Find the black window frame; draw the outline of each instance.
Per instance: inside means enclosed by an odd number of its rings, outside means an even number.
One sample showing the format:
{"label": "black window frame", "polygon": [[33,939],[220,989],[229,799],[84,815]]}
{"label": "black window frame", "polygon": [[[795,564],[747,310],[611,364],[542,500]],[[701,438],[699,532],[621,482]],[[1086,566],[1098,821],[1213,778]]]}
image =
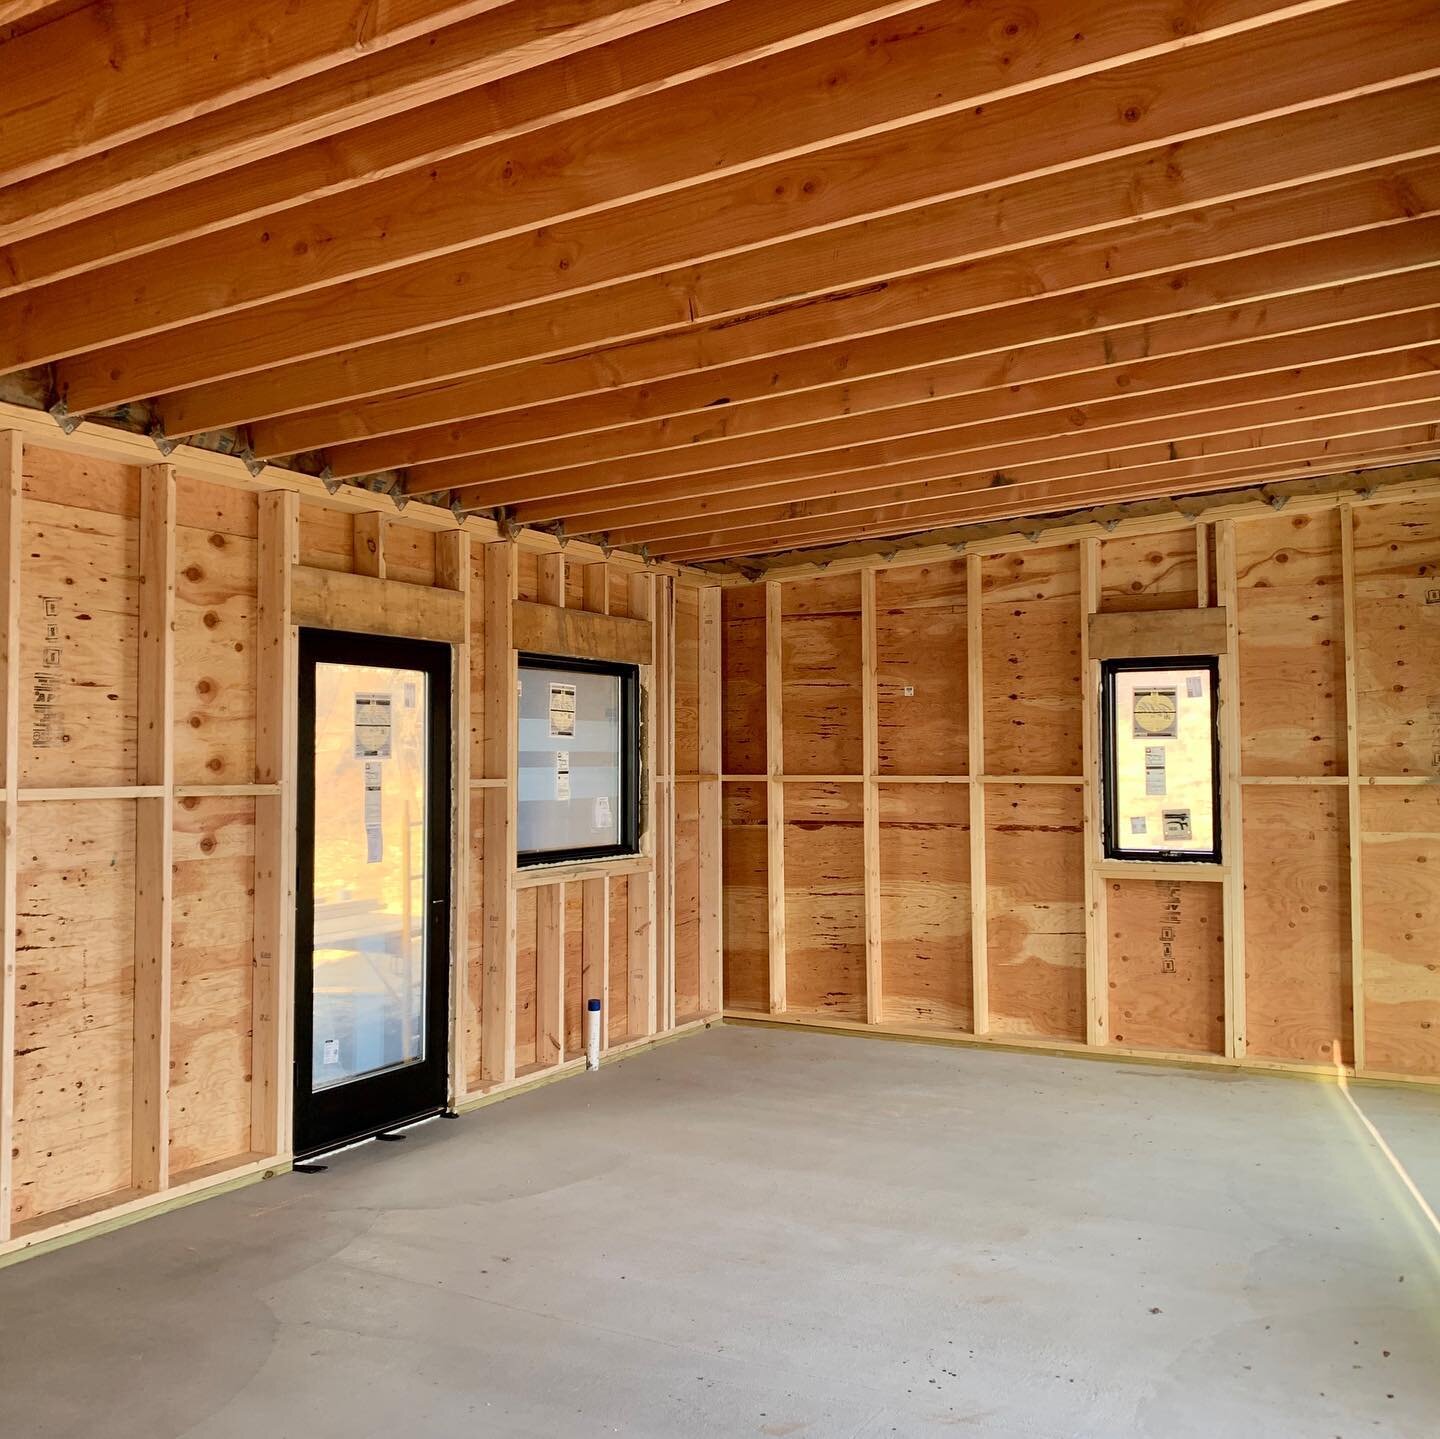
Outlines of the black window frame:
{"label": "black window frame", "polygon": [[[1101,661],[1100,699],[1102,814],[1102,838],[1104,859],[1138,863],[1176,863],[1220,866],[1223,862],[1221,745],[1220,730],[1221,691],[1219,658],[1213,654],[1163,657],[1109,658]],[[1115,678],[1119,672],[1179,670],[1206,670],[1210,675],[1213,842],[1209,850],[1123,849],[1118,846],[1118,800],[1115,698]]]}
{"label": "black window frame", "polygon": [[[523,869],[639,856],[642,830],[641,802],[644,761],[641,744],[641,688],[639,667],[633,664],[525,651],[517,655],[517,672],[530,668],[616,676],[620,681],[620,842],[559,850],[519,850],[517,830],[516,866]],[[515,740],[518,756],[519,728],[517,723]]]}

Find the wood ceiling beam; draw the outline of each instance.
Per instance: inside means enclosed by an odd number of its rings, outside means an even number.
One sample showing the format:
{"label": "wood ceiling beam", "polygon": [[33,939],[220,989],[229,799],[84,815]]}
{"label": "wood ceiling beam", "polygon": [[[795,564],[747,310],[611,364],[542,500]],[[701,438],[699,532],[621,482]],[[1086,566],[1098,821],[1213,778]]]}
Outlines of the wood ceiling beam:
{"label": "wood ceiling beam", "polygon": [[1040,458],[1007,466],[1001,475],[991,468],[952,465],[949,473],[927,481],[887,485],[856,477],[853,489],[834,491],[823,498],[685,523],[686,533],[644,538],[632,530],[623,541],[612,531],[610,542],[645,546],[654,554],[670,557],[706,544],[763,540],[778,529],[850,523],[849,515],[882,526],[918,515],[928,524],[934,513],[984,501],[1005,505],[1043,501],[1065,509],[1075,487],[1159,483],[1172,476],[1170,493],[1188,481],[1196,464],[1265,462],[1263,451],[1382,432],[1416,429],[1421,442],[1440,420],[1440,403],[1433,394],[1399,403],[1234,428],[1217,421],[1208,431],[1185,439],[1135,440],[1118,435],[1112,448],[1080,455]]}
{"label": "wood ceiling beam", "polygon": [[[770,393],[774,367],[755,362],[715,372],[500,413],[450,426],[408,431],[334,447],[324,453],[336,477],[358,476],[411,465],[417,491],[424,490],[439,460],[476,451],[502,457],[511,449],[548,455],[573,442],[594,445],[599,458],[664,449],[671,443],[699,448],[710,442],[757,435],[976,392],[1104,371],[1114,374],[1115,385],[1146,384],[1147,363],[1226,346],[1302,335],[1323,325],[1367,321],[1440,304],[1440,271],[1421,270],[1265,300],[1221,312],[1203,311],[1095,333],[1072,334],[1016,348],[968,354],[957,340],[955,359],[866,375],[860,367],[851,379],[848,366],[827,384]],[[734,380],[736,397],[699,386],[720,387]]]}
{"label": "wood ceiling beam", "polygon": [[[567,334],[605,345],[656,329],[716,320],[1111,227],[1132,227],[1143,220],[1440,150],[1440,80],[1430,80],[1022,182],[853,223],[843,223],[860,190],[876,208],[954,183],[953,166],[892,164],[876,179],[828,165],[821,204],[752,203],[753,194],[773,188],[751,176],[666,195],[395,271],[389,271],[189,327],[72,357],[56,366],[56,388],[74,414],[96,410],[218,376],[260,375],[277,365],[328,353],[339,358],[305,372],[290,389],[292,409],[339,398],[337,391],[399,374],[420,381],[494,351],[494,313],[531,304],[514,322],[513,347],[536,356]],[[698,239],[716,251],[764,240],[798,224],[800,236],[667,270],[656,267],[694,256]],[[267,378],[214,390],[248,396]],[[799,197],[794,174],[776,180],[773,189]],[[341,363],[347,379],[322,382]],[[367,343],[373,351],[353,358],[348,351]],[[375,345],[403,327],[405,338]]]}
{"label": "wood ceiling beam", "polygon": [[[1400,295],[1433,304],[1434,267],[1440,258],[1440,218],[1426,218],[1375,231],[1347,234],[1117,284],[1076,296],[1061,296],[970,316],[965,322],[888,333],[849,347],[821,347],[822,363],[803,353],[773,361],[769,377],[777,392],[806,364],[819,383],[831,383],[852,370],[858,377],[872,372],[867,361],[891,356],[897,368],[933,362],[932,343],[946,357],[969,354],[990,362],[980,373],[996,385],[1054,372],[1044,361],[1048,347],[1068,338],[1070,363],[1088,369],[1163,353],[1167,337],[1177,352],[1244,339],[1267,320],[1266,308],[1277,308],[1283,328],[1305,328],[1372,314]],[[463,505],[491,503],[497,491],[487,486],[457,491]],[[1377,280],[1412,274],[1403,291],[1386,296]],[[1314,312],[1314,292],[1330,290],[1334,308],[1324,314]],[[861,359],[851,367],[828,360],[837,350],[843,359]],[[1192,322],[1170,335],[1180,317]],[[503,491],[513,496],[524,492],[517,486]],[[1034,346],[1038,361],[1025,349]],[[1198,318],[1217,311],[1208,322]]]}
{"label": "wood ceiling beam", "polygon": [[997,556],[1039,545],[1063,545],[1082,538],[1131,537],[1189,524],[1295,506],[1297,512],[1315,514],[1351,498],[1360,504],[1384,503],[1433,489],[1440,474],[1440,461],[1406,458],[1394,463],[1386,457],[1379,468],[1338,469],[1332,464],[1324,474],[1311,474],[1183,495],[1076,509],[1036,521],[1000,518],[958,526],[939,526],[898,537],[864,539],[774,554],[724,570],[709,567],[699,572],[724,585],[746,584],[757,578],[787,580],[948,560],[961,552]]}
{"label": "wood ceiling beam", "polygon": [[894,466],[924,478],[932,466],[942,473],[957,467],[1005,469],[1026,460],[1028,450],[1078,454],[1111,448],[1115,433],[1149,429],[1153,438],[1179,438],[1228,421],[1230,413],[1282,413],[1298,416],[1349,406],[1348,395],[1400,382],[1426,383],[1440,368],[1440,311],[1421,314],[1414,346],[1273,371],[1268,374],[1195,382],[1180,390],[1111,396],[1098,402],[1030,411],[971,405],[954,426],[941,423],[867,443],[790,456],[777,461],[511,507],[508,512],[520,522],[542,524],[563,518],[569,531],[626,531],[645,526],[647,539],[671,522],[687,522],[705,513],[819,499],[847,485],[851,476],[890,473]]}
{"label": "wood ceiling beam", "polygon": [[[918,451],[939,435],[954,437],[976,426],[1034,427],[1037,433],[1071,433],[1111,422],[1113,415],[1185,413],[1228,402],[1225,396],[1258,397],[1257,387],[1295,394],[1363,380],[1367,367],[1397,374],[1399,367],[1426,363],[1413,351],[1440,339],[1440,310],[1431,310],[1177,357],[1161,363],[1117,372],[1088,372],[1034,385],[1014,385],[735,440],[615,462],[624,477],[601,484],[587,467],[464,487],[465,503],[482,509],[503,504],[544,520],[622,506],[658,503],[850,468],[850,458],[877,454],[902,446]],[[426,493],[431,473],[450,466],[431,466],[412,473],[407,492]]]}
{"label": "wood ceiling beam", "polygon": [[[629,4],[611,22],[635,32],[597,44],[601,36],[571,28],[566,55],[498,80],[475,84],[495,58],[493,38],[478,21],[448,29],[443,50],[409,45],[147,138],[0,192],[0,261],[0,289],[31,287],[224,228],[278,209],[342,192],[646,94],[684,83],[913,8],[916,0],[807,0],[801,15],[765,0],[731,0],[694,12],[668,0],[660,6]],[[444,75],[444,96],[383,119],[353,124],[373,89],[406,85],[413,93],[436,72]],[[350,127],[284,150],[302,122],[311,130]]]}
{"label": "wood ceiling beam", "polygon": [[[840,381],[947,363],[959,356],[1014,349],[1190,313],[1427,267],[1435,259],[1440,232],[1430,219],[1380,230],[1304,240],[1260,254],[1227,259],[1177,258],[1175,269],[1074,294],[1051,296],[1008,307],[930,318],[922,311],[936,289],[931,281],[901,329],[870,314],[848,328],[837,318],[842,301],[816,317],[813,306],[761,317],[744,325],[636,342],[620,349],[510,368],[435,389],[379,396],[338,407],[271,419],[251,426],[254,452],[271,457],[313,450],[371,431],[389,432],[444,420],[453,408],[506,408],[573,395],[598,394],[652,380],[677,382],[665,388],[716,403],[834,385]],[[1176,242],[1225,251],[1213,234],[1194,231]],[[882,297],[893,308],[910,287],[897,284]],[[827,329],[827,321],[859,335],[837,340]]]}
{"label": "wood ceiling beam", "polygon": [[[1214,436],[1241,435],[1258,429],[1402,406],[1428,406],[1427,413],[1440,418],[1440,350],[1430,349],[1381,357],[1353,368],[1364,377],[1355,384],[1334,385],[1289,394],[1284,388],[1246,403],[1239,395],[1240,386],[1216,387],[1220,403],[1213,409],[1154,416],[1126,411],[1080,433],[1044,433],[1044,420],[997,425],[989,435],[972,428],[949,439],[944,433],[919,438],[927,443],[896,447],[931,452],[904,459],[875,458],[871,464],[820,476],[717,492],[710,495],[565,518],[568,533],[608,533],[615,544],[666,543],[716,526],[716,516],[727,516],[735,526],[777,523],[797,513],[921,499],[956,488],[985,488],[1016,481],[1036,466],[1086,467],[1103,459],[1108,467],[1119,451],[1166,451],[1175,459]],[[517,523],[533,523],[521,508],[516,514]]]}
{"label": "wood ceiling beam", "polygon": [[1233,490],[1252,494],[1262,486],[1283,495],[1286,487],[1308,481],[1321,486],[1337,475],[1372,475],[1381,480],[1384,469],[1426,465],[1434,459],[1434,444],[1420,441],[1377,449],[1372,446],[1349,451],[1323,444],[1294,451],[1290,461],[1274,460],[1266,464],[1199,477],[1177,493],[1152,488],[1107,499],[1076,497],[1076,508],[1058,509],[1052,504],[1016,508],[1016,512],[969,511],[916,528],[879,528],[861,525],[840,526],[827,534],[790,535],[744,547],[718,546],[696,551],[686,564],[702,565],[763,558],[785,562],[787,577],[793,577],[801,565],[813,564],[817,573],[830,567],[830,559],[842,546],[851,553],[863,546],[882,555],[903,553],[910,548],[908,542],[933,534],[960,534],[983,527],[1019,527],[1034,521],[1037,541],[1045,529],[1072,515],[1102,513],[1125,506],[1144,506],[1153,511],[1157,505],[1174,504],[1177,515],[1203,510],[1205,501]]}
{"label": "wood ceiling beam", "polygon": [[[1176,268],[1207,266],[1201,281],[1228,257],[1322,242],[1337,232],[1413,227],[1408,215],[1433,213],[1440,205],[1440,159],[1404,163],[1402,185],[1392,184],[1390,171],[1346,175],[1293,191],[1270,192],[1192,214],[1140,222],[1119,246],[1103,233],[1085,235],[831,296],[770,309],[738,321],[661,332],[597,354],[582,347],[589,328],[615,324],[607,307],[588,296],[543,308],[547,327],[537,335],[535,306],[457,328],[470,342],[457,354],[452,331],[394,341],[167,397],[159,406],[167,433],[190,434],[244,422],[339,391],[369,392],[381,382],[397,349],[409,351],[407,366],[432,368],[431,383],[447,382],[456,363],[502,371],[530,360],[548,360],[547,373],[559,369],[571,351],[610,367],[613,382],[659,366],[661,379],[692,368],[695,355],[704,367],[816,348],[844,337],[892,334],[904,345],[908,332],[943,318],[971,317],[967,330],[997,329],[1006,311],[1034,310],[1037,291],[1052,297],[1115,289],[1127,279],[1172,275],[1172,283],[1191,286],[1191,276],[1173,277]],[[1024,314],[1008,318],[1021,343],[1040,338]],[[1410,253],[1407,239],[1397,239],[1394,253]],[[1093,316],[1078,328],[1094,329]],[[524,352],[549,342],[539,354]]]}
{"label": "wood ceiling beam", "polygon": [[1440,452],[1440,438],[1434,425],[1413,426],[1277,445],[1250,463],[1233,456],[1214,456],[1149,470],[1144,477],[1122,481],[1089,476],[1076,477],[1065,489],[1058,486],[1028,501],[1015,497],[972,503],[970,497],[859,513],[851,520],[800,522],[765,534],[717,532],[699,544],[675,546],[667,561],[687,564],[867,538],[895,538],[931,528],[1056,514],[1100,504],[1148,499],[1176,499],[1226,488],[1433,456]]}
{"label": "wood ceiling beam", "polygon": [[[56,0],[0,0],[0,29],[11,27],[36,15],[40,12],[56,5]],[[72,0],[72,8],[77,8],[87,0]],[[0,34],[0,39],[7,38]]]}
{"label": "wood ceiling beam", "polygon": [[[1217,380],[1265,376],[1281,371],[1402,349],[1440,339],[1440,310],[1431,309],[1309,330],[1132,365],[1090,369],[1031,384],[1006,383],[956,394],[935,394],[915,403],[875,409],[856,408],[839,417],[736,434],[703,435],[689,442],[637,452],[641,459],[666,458],[669,473],[691,475],[934,429],[943,425],[1073,409],[1125,397],[1174,393],[1176,404],[1187,399],[1192,389]],[[499,451],[485,457],[503,463],[514,453],[518,474],[464,486],[482,508],[579,493],[568,477],[581,462],[551,470],[525,468],[526,452]],[[405,484],[406,493],[420,494],[456,488],[455,484],[435,484],[449,466],[436,464],[411,470]],[[521,494],[512,488],[517,480],[553,475],[543,494]],[[566,438],[564,459],[573,459],[584,440]],[[625,436],[625,431],[611,431],[588,440]],[[1432,279],[1436,301],[1440,305],[1440,277]]]}
{"label": "wood ceiling beam", "polygon": [[[1047,163],[1060,163],[1177,134],[1167,85],[1183,72],[1186,98],[1233,119],[1236,102],[1216,100],[1213,73],[1244,67],[1260,110],[1307,106],[1334,92],[1384,87],[1426,73],[1425,55],[1440,44],[1421,33],[1401,45],[1395,29],[1418,23],[1434,0],[1360,0],[1271,24],[1274,0],[1234,0],[1252,29],[1176,39],[1169,0],[1140,0],[1118,16],[1109,0],[1089,0],[1046,18],[1032,49],[989,33],[989,16],[958,0],[944,0],[924,11],[613,108],[602,125],[587,116],[324,201],[320,201],[0,301],[0,369],[24,367],[432,257],[572,215],[697,184],[863,136],[872,143],[887,132],[948,115],[962,126],[965,182],[979,185],[1012,175],[1014,135],[1046,136]],[[994,77],[1007,49],[1015,51],[999,106]],[[1081,74],[1087,84],[1055,88],[1057,80]],[[1164,52],[1133,61],[1139,46]],[[1257,45],[1252,27],[1263,27],[1267,42]],[[1107,85],[1105,66],[1124,71]],[[924,136],[911,134],[910,160]]]}
{"label": "wood ceiling beam", "polygon": [[171,0],[128,0],[124,5],[94,4],[5,43],[0,58],[0,184],[10,184],[193,117],[207,113],[501,7],[507,0],[394,0],[380,7],[355,0],[308,0],[298,11],[292,0],[251,0],[246,4],[177,5]]}

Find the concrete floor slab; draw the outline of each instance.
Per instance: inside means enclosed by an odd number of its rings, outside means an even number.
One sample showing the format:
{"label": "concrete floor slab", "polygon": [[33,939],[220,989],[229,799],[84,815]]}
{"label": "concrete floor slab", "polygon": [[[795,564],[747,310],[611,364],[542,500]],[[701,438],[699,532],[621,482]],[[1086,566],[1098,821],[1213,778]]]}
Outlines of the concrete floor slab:
{"label": "concrete floor slab", "polygon": [[[965,1434],[1005,1439],[1393,1436],[1430,1439],[1440,1432],[1440,1237],[1335,1085],[724,1027],[410,1135],[405,1145],[370,1145],[337,1157],[326,1175],[283,1177],[0,1271],[0,1434],[15,1439],[354,1439],[459,1436],[795,1436],[816,1439]],[[1353,1093],[1421,1190],[1440,1203],[1440,1094],[1364,1087]]]}

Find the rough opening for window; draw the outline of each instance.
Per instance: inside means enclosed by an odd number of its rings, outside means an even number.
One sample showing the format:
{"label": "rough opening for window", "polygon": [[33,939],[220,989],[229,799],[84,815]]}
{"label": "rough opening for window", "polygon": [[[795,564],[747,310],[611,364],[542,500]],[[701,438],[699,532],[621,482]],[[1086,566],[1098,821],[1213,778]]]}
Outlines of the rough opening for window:
{"label": "rough opening for window", "polygon": [[1217,721],[1218,661],[1211,657],[1104,661],[1102,668],[1102,723],[1104,734],[1105,853],[1108,858],[1201,862],[1220,861],[1219,764]]}
{"label": "rough opening for window", "polygon": [[637,852],[639,833],[639,778],[638,671],[632,666],[522,654],[519,664],[517,859],[521,866],[627,855]]}

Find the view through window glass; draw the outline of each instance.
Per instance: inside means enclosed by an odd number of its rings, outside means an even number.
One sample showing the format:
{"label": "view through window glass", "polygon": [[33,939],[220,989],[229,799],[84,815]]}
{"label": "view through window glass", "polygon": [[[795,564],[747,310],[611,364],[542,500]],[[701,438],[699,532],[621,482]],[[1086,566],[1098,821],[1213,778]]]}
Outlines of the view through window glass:
{"label": "view through window glass", "polygon": [[1219,859],[1216,714],[1217,663],[1213,658],[1152,661],[1107,661],[1102,669],[1105,730],[1106,854],[1113,857],[1207,860]]}
{"label": "view through window glass", "polygon": [[519,724],[517,846],[520,863],[601,856],[632,851],[636,842],[636,783],[638,739],[635,720],[637,679],[633,667],[523,658],[519,672]]}

